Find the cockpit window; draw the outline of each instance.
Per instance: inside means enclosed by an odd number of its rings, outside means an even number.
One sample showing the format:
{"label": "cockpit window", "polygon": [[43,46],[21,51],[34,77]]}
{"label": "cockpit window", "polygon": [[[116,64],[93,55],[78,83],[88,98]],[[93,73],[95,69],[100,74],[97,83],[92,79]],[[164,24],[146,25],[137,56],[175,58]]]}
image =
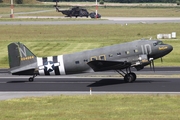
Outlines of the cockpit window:
{"label": "cockpit window", "polygon": [[157,45],[157,42],[152,44],[155,46]]}
{"label": "cockpit window", "polygon": [[164,43],[162,41],[158,41],[157,43],[158,45],[162,45]]}
{"label": "cockpit window", "polygon": [[163,42],[162,41],[158,41],[158,42],[153,43],[154,46],[159,45],[163,45]]}

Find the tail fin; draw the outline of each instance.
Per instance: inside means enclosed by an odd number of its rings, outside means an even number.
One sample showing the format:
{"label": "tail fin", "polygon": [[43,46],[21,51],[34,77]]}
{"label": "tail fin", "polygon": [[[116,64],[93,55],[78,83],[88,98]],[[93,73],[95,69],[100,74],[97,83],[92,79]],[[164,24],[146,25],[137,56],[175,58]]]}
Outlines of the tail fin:
{"label": "tail fin", "polygon": [[8,45],[8,52],[9,62],[9,66],[11,70],[12,73],[26,72],[31,69],[31,70],[36,68],[36,64],[37,60],[35,55],[24,45],[23,44],[18,42],[19,43],[12,43]]}
{"label": "tail fin", "polygon": [[56,11],[59,12],[60,12],[58,6],[58,4],[59,0],[54,1],[56,2],[56,5],[53,6],[56,7]]}

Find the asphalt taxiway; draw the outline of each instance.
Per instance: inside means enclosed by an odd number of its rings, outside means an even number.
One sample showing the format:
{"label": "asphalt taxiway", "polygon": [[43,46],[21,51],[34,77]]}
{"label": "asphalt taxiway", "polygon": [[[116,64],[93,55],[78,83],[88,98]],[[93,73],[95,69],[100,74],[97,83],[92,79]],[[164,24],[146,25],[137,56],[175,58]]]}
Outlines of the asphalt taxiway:
{"label": "asphalt taxiway", "polygon": [[12,75],[8,73],[8,69],[0,69],[0,91],[71,91],[87,91],[91,88],[95,91],[109,91],[124,92],[124,91],[137,92],[180,92],[180,67],[156,67],[154,72],[150,67],[145,67],[143,70],[139,71],[135,71],[135,69],[131,69],[137,74],[137,80],[133,83],[124,83],[123,77],[118,74],[117,72],[113,71],[87,73],[70,75],[58,76],[37,76],[34,81],[35,82],[28,82],[28,78],[31,76],[12,76]]}
{"label": "asphalt taxiway", "polygon": [[92,94],[161,94],[168,94],[172,95],[176,94],[180,94],[180,77],[172,78],[174,77],[168,77],[168,75],[165,76],[160,78],[156,77],[152,77],[148,78],[148,76],[143,78],[138,76],[137,80],[133,83],[125,83],[122,77],[116,78],[118,77],[86,77],[64,76],[60,77],[62,76],[57,77],[53,76],[42,76],[44,77],[38,76],[37,79],[36,77],[34,82],[28,82],[28,77],[26,76],[16,76],[16,77],[8,75],[0,75],[0,100],[3,100],[15,98],[38,96],[49,96],[65,94],[66,95],[72,95],[81,94],[85,95]]}
{"label": "asphalt taxiway", "polygon": [[23,78],[19,77],[14,77],[16,78],[0,78],[0,91],[62,91],[69,91],[69,92],[73,91],[86,92],[90,90],[90,88],[94,91],[99,92],[103,91],[104,92],[108,91],[115,92],[128,92],[126,91],[133,92],[180,92],[180,78],[137,78],[137,80],[133,83],[125,83],[122,78],[105,78],[107,77],[102,78],[74,77],[47,77],[37,77],[34,82],[28,82],[28,79],[24,77]]}
{"label": "asphalt taxiway", "polygon": [[148,66],[141,71],[136,72],[137,76],[137,80],[133,83],[124,83],[123,77],[120,77],[116,72],[112,71],[107,72],[80,74],[75,75],[59,76],[37,76],[33,82],[28,82],[28,78],[31,76],[13,76],[8,73],[8,69],[0,69],[0,100],[4,100],[14,98],[18,98],[32,96],[46,96],[66,94],[74,95],[77,94],[90,94],[90,89],[92,92],[92,94],[109,94],[107,93],[116,94],[180,94],[180,67],[156,67],[154,72]]}
{"label": "asphalt taxiway", "polygon": [[[144,24],[149,23],[180,23],[180,17],[101,17],[103,18],[99,20],[93,19],[94,20],[89,19],[85,19],[71,20],[51,21],[0,21],[0,25],[60,25],[65,24],[69,25],[74,24],[124,24],[126,25],[130,23],[140,23]],[[55,17],[45,16],[41,17],[33,16],[31,18],[40,19],[41,18],[51,18],[56,19]],[[28,19],[29,18],[31,17],[27,17]],[[26,17],[23,17],[25,19]],[[57,18],[59,18],[58,16]],[[62,18],[61,16],[60,18]]]}

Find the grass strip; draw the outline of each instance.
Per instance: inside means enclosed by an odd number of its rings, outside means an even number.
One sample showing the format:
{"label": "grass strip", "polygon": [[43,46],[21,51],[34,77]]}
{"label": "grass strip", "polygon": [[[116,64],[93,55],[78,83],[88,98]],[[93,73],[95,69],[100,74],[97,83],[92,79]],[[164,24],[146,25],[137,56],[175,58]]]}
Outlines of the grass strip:
{"label": "grass strip", "polygon": [[176,95],[125,95],[115,94],[111,95],[107,94],[108,95],[81,95],[71,96],[65,95],[45,97],[32,97],[2,101],[0,103],[0,115],[2,120],[38,120],[68,120],[66,119],[77,120],[83,119],[90,120],[130,120],[171,120],[169,119],[178,120],[180,117],[180,106],[179,108],[180,100],[179,102],[180,96]]}

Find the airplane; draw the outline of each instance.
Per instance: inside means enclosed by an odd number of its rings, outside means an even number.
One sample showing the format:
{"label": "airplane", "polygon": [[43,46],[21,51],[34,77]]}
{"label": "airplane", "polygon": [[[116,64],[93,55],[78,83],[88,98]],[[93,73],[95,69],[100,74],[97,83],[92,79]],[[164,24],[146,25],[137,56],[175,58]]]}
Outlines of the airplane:
{"label": "airplane", "polygon": [[135,73],[130,70],[133,66],[136,70],[140,70],[144,68],[144,66],[150,65],[154,68],[154,60],[162,57],[168,54],[173,50],[172,46],[168,44],[164,44],[161,40],[156,40],[140,39],[142,40],[137,40],[129,42],[107,46],[90,50],[68,54],[54,56],[44,57],[38,57],[31,52],[25,45],[19,42],[10,43],[8,46],[8,55],[9,61],[10,71],[12,75],[33,75],[29,78],[29,82],[32,82],[37,75],[64,75],[82,73],[92,72],[107,71],[114,70],[124,77],[124,82],[129,83],[134,82],[137,77]]}

